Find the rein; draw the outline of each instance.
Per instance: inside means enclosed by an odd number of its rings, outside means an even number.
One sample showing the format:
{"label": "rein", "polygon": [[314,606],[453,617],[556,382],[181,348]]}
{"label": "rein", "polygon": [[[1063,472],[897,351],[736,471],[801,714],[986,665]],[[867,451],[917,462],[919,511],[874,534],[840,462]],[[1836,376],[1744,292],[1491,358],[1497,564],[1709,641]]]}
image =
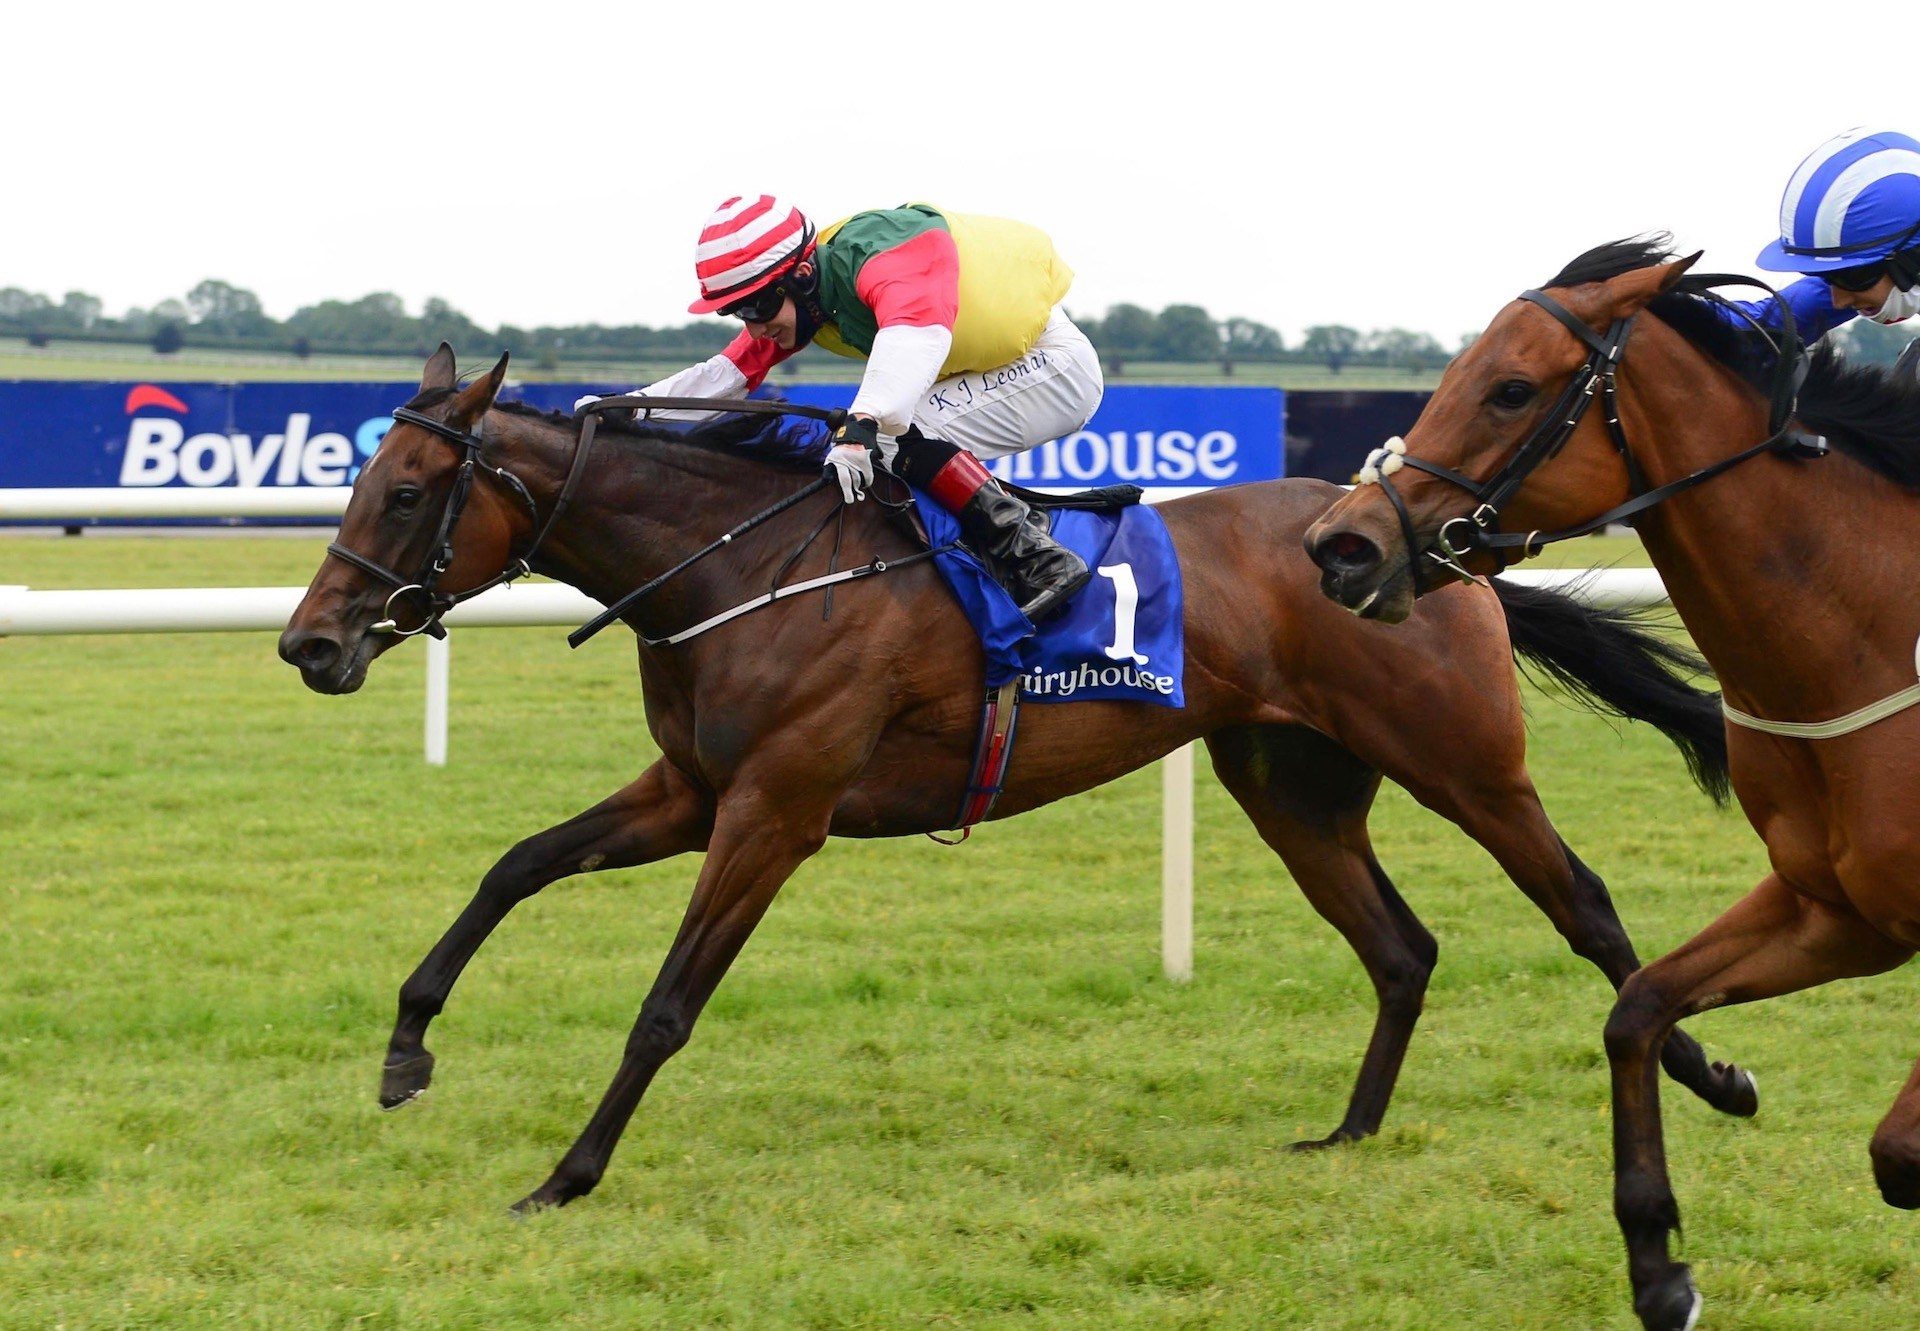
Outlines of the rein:
{"label": "rein", "polygon": [[[1762,454],[1793,447],[1825,452],[1824,441],[1811,441],[1790,425],[1807,367],[1791,309],[1772,286],[1735,275],[1706,274],[1684,278],[1679,288],[1714,302],[1744,318],[1773,348],[1775,364],[1768,437],[1747,449],[1659,487],[1645,489],[1645,478],[1620,421],[1616,376],[1635,319],[1614,320],[1605,336],[1598,334],[1546,292],[1530,288],[1518,297],[1541,307],[1589,347],[1589,355],[1540,424],[1491,478],[1479,482],[1460,472],[1395,449],[1393,440],[1368,461],[1393,506],[1407,544],[1416,593],[1422,591],[1420,554],[1466,581],[1476,581],[1461,561],[1475,551],[1518,551],[1521,559],[1538,554],[1546,545],[1588,534],[1632,517]],[[1561,450],[1596,399],[1605,403],[1608,434],[1627,467],[1631,498],[1585,522],[1553,532],[1508,533],[1498,530],[1499,514],[1532,473]],[[1389,477],[1396,461],[1461,487],[1478,502],[1472,514],[1444,522],[1428,546],[1417,540],[1409,510]],[[1782,334],[1777,340],[1754,318],[1710,290],[1724,285],[1748,285],[1767,291],[1782,312]]]}
{"label": "rein", "polygon": [[[327,552],[392,587],[380,620],[368,631],[406,637],[423,633],[440,640],[447,636],[442,616],[461,603],[532,573],[531,560],[565,514],[584,474],[602,413],[631,410],[644,417],[656,410],[695,410],[754,415],[795,415],[837,424],[845,417],[841,410],[749,399],[657,397],[626,395],[598,399],[576,410],[580,430],[561,492],[543,523],[529,489],[513,473],[482,461],[485,436],[459,429],[405,406],[392,412],[394,420],[416,426],[462,449],[462,458],[423,573],[411,580],[335,541]],[[476,472],[482,472],[509,488],[538,525],[532,541],[500,573],[474,588],[451,594],[435,590],[454,559],[453,535],[470,497]],[[824,475],[801,490],[764,509],[625,596],[568,636],[569,646],[577,648],[671,579],[736,539],[833,484]],[[890,561],[882,560],[780,587],[667,637],[639,636],[647,646],[676,645],[777,600],[906,567],[952,549],[951,544]],[[421,621],[413,628],[400,626],[395,606],[411,593],[421,598]],[[783,574],[825,526],[824,522],[780,569]]]}

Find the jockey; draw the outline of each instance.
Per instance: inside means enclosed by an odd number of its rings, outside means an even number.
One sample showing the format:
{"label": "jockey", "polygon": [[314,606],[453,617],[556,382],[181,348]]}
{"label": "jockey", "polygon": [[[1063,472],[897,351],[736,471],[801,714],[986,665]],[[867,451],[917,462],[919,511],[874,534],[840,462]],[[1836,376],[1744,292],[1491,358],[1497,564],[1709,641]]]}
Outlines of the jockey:
{"label": "jockey", "polygon": [[811,342],[842,356],[866,359],[861,384],[824,462],[849,504],[865,495],[877,460],[957,516],[970,545],[997,566],[1013,598],[1031,620],[1056,612],[1090,576],[1085,562],[1053,540],[1046,517],[1001,487],[981,462],[1021,452],[1084,427],[1103,397],[1103,378],[1095,348],[1058,306],[1073,276],[1044,233],[1018,222],[946,212],[923,203],[857,213],[819,232],[800,211],[769,195],[730,198],[707,220],[696,249],[700,293],[688,312],[737,317],[745,327],[719,355],[636,391],[656,396],[739,397],[758,387],[771,369]]}
{"label": "jockey", "polygon": [[[1853,129],[1827,141],[1802,161],[1787,184],[1780,208],[1780,238],[1763,248],[1756,261],[1761,269],[1807,275],[1779,293],[1794,312],[1798,333],[1807,345],[1858,314],[1882,324],[1896,324],[1920,314],[1920,142],[1904,134]],[[1738,303],[1767,326],[1779,328],[1778,308],[1771,300]]]}

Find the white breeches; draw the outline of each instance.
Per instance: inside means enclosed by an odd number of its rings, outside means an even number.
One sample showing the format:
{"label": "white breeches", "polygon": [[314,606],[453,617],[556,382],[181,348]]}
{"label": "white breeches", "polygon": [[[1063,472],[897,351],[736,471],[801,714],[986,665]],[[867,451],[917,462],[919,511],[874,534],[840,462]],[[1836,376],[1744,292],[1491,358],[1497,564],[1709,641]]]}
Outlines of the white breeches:
{"label": "white breeches", "polygon": [[[925,436],[954,444],[985,461],[1019,453],[1084,428],[1100,404],[1105,386],[1097,352],[1084,333],[1057,307],[1033,347],[1020,359],[990,371],[959,374],[935,382],[922,398],[913,422]],[[883,440],[883,454],[892,452]]]}

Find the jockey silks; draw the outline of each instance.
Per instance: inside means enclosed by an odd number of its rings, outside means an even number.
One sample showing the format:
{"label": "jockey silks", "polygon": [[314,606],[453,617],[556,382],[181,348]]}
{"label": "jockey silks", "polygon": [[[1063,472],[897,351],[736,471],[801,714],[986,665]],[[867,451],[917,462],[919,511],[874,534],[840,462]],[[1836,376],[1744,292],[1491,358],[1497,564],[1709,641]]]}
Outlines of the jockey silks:
{"label": "jockey silks", "polygon": [[881,321],[944,325],[952,331],[952,345],[939,369],[939,377],[987,370],[1018,360],[1035,344],[1074,276],[1044,231],[1014,220],[944,212],[924,203],[900,208],[859,213],[825,228],[819,241],[820,301],[831,321],[814,338],[822,348],[850,358],[869,355]]}

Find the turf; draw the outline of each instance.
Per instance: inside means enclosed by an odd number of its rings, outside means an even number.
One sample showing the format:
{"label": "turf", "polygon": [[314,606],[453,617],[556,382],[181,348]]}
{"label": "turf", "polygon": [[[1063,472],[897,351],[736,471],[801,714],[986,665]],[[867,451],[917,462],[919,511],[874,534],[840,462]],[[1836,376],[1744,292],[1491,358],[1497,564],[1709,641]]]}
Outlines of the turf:
{"label": "turf", "polygon": [[[1157,974],[1158,777],[1152,770],[942,849],[924,840],[832,844],[791,882],[681,1055],[661,1074],[599,1191],[570,1209],[515,1222],[504,1207],[542,1179],[597,1099],[686,900],[691,860],[569,881],[524,905],[479,956],[430,1038],[440,1075],[423,1101],[383,1117],[373,1095],[396,988],[498,852],[628,780],[651,757],[628,645],[610,634],[571,654],[557,629],[456,634],[451,765],[422,765],[419,650],[397,649],[351,699],[310,695],[261,634],[0,640],[0,1327],[981,1327],[1631,1328],[1619,1242],[1610,1219],[1603,984],[1457,831],[1389,791],[1373,822],[1382,860],[1441,942],[1441,961],[1385,1133],[1369,1143],[1306,1157],[1284,1148],[1337,1122],[1373,1015],[1366,979],[1206,773],[1199,783],[1197,977],[1176,988]],[[1727,1121],[1668,1085],[1669,1148],[1710,1328],[1910,1328],[1919,1291],[1913,1220],[1879,1203],[1864,1144],[1912,1063],[1916,976],[1902,973],[1696,1020],[1710,1051],[1758,1070],[1765,1106],[1755,1121]],[[1566,839],[1607,878],[1644,955],[1674,946],[1758,877],[1764,856],[1742,819],[1690,793],[1674,754],[1639,727],[1615,728],[1536,694],[1531,765]],[[0,537],[0,581],[50,586],[303,583],[325,539],[136,540]]]}

